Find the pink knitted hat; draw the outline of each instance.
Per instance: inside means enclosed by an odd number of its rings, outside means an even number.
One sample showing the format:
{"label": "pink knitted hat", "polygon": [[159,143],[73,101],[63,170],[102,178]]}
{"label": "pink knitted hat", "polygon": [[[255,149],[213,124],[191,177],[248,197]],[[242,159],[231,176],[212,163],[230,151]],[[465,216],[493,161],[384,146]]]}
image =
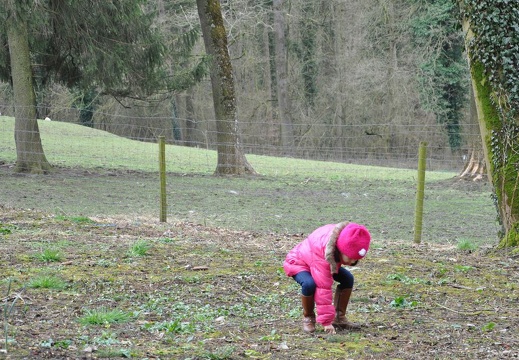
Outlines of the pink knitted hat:
{"label": "pink knitted hat", "polygon": [[363,259],[369,249],[371,237],[369,232],[364,226],[354,223],[349,223],[340,233],[336,245],[339,251],[344,254],[349,258],[354,260]]}

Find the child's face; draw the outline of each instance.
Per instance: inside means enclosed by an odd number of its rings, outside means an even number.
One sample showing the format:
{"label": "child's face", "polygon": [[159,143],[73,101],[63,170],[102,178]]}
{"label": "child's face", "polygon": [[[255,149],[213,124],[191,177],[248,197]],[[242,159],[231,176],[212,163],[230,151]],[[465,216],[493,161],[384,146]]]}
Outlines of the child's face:
{"label": "child's face", "polygon": [[358,260],[351,259],[347,256],[346,255],[341,253],[341,261],[344,265],[351,266],[355,266],[358,262]]}

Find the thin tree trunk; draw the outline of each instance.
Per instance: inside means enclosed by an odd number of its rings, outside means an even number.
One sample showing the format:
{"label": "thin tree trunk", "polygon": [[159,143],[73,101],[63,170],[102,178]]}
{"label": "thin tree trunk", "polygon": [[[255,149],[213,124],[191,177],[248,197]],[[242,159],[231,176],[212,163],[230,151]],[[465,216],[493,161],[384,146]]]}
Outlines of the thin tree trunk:
{"label": "thin tree trunk", "polygon": [[50,170],[51,167],[46,158],[42,146],[39,129],[36,116],[36,99],[32,79],[32,72],[31,67],[27,26],[26,21],[14,15],[16,13],[13,8],[12,15],[8,19],[6,23],[11,64],[12,86],[13,86],[15,110],[15,139],[17,154],[17,159],[15,169],[16,172],[44,173]]}
{"label": "thin tree trunk", "polygon": [[236,103],[233,71],[227,45],[227,36],[223,21],[219,0],[197,0],[197,5],[204,41],[206,52],[212,57],[212,61],[210,73],[216,122],[218,160],[215,175],[223,175],[228,174],[239,175],[247,173],[255,174],[254,170],[245,158],[239,140],[238,123],[236,115]]}
{"label": "thin tree trunk", "polygon": [[290,100],[288,96],[287,56],[285,30],[285,23],[283,11],[283,0],[273,0],[275,42],[275,49],[277,88],[277,93],[279,116],[281,124],[282,140],[282,144],[285,154],[292,154],[295,149],[293,122],[291,114],[291,107]]}
{"label": "thin tree trunk", "polygon": [[185,95],[185,104],[186,116],[185,114],[186,122],[186,129],[185,144],[190,147],[196,147],[197,145],[195,133],[197,126],[195,119],[194,109],[193,92],[190,88]]}
{"label": "thin tree trunk", "polygon": [[[265,75],[266,79],[265,87],[268,91],[269,109],[267,115],[269,126],[266,136],[269,144],[274,145],[274,150],[279,148],[282,131],[280,125],[280,111],[278,101],[278,90],[276,68],[276,34],[273,28],[274,20],[274,11],[268,11],[267,22],[264,28],[266,39],[266,48],[268,55],[268,68]],[[273,1],[271,0],[264,3],[269,9],[273,10]],[[275,150],[269,155],[280,155],[279,150]]]}

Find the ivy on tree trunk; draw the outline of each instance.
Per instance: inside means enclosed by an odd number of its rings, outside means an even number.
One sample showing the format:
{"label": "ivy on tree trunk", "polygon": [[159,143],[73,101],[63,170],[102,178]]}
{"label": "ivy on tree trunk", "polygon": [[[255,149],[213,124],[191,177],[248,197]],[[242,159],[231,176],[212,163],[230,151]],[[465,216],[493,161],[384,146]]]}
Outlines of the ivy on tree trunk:
{"label": "ivy on tree trunk", "polygon": [[501,247],[519,246],[519,191],[519,179],[518,170],[519,156],[518,127],[519,115],[519,91],[516,86],[519,72],[519,60],[516,55],[519,46],[518,31],[515,25],[519,19],[519,5],[515,2],[498,2],[490,0],[477,1],[471,0],[460,0],[463,29],[466,36],[465,43],[469,57],[472,82],[487,165],[495,192],[495,199],[502,227]]}

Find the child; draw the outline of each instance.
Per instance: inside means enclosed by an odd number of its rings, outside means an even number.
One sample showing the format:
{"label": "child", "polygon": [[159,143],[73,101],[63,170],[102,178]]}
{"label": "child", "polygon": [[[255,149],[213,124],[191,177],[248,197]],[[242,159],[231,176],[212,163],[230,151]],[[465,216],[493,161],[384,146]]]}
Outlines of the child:
{"label": "child", "polygon": [[[354,223],[343,222],[343,223],[325,225],[315,230],[303,241],[294,247],[287,255],[283,265],[286,274],[300,284],[302,288],[303,322],[303,331],[310,333],[314,333],[316,319],[313,306],[317,303],[317,320],[324,328],[327,333],[335,333],[335,328],[355,330],[361,327],[356,324],[350,323],[345,316],[353,286],[354,280],[352,273],[340,265],[353,266],[366,255],[369,248],[371,238],[369,232],[364,226]],[[332,287],[334,280],[339,282],[332,300]]]}

